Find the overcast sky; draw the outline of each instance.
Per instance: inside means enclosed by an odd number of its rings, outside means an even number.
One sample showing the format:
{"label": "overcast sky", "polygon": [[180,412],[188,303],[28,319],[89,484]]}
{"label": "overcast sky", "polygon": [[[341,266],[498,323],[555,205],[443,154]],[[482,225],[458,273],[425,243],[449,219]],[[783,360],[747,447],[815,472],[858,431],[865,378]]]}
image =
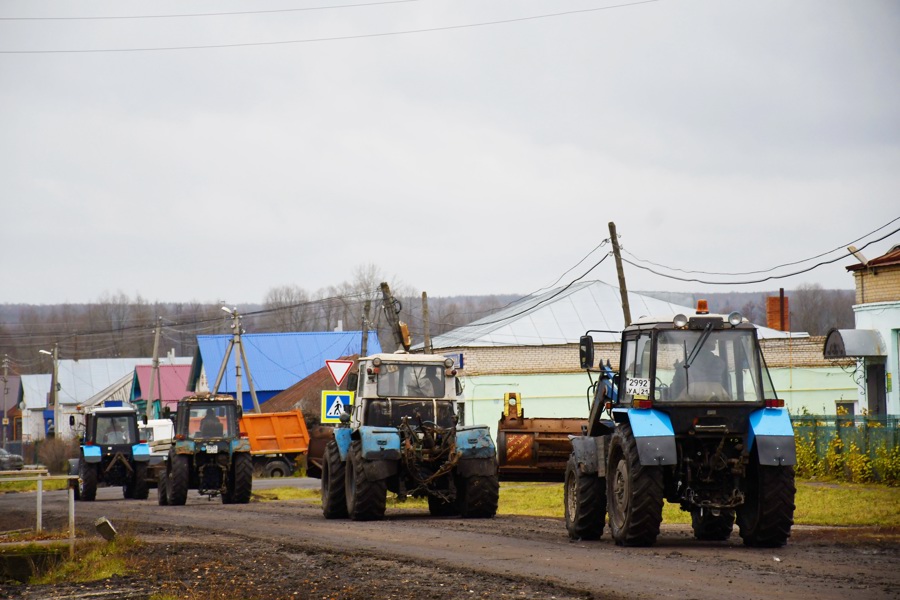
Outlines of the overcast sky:
{"label": "overcast sky", "polygon": [[[260,302],[274,286],[298,285],[310,291],[351,279],[354,268],[368,263],[429,296],[529,292],[550,284],[609,236],[606,223],[613,220],[630,255],[682,269],[722,272],[757,271],[838,248],[900,216],[900,6],[898,2],[668,0],[592,11],[618,2],[594,0],[419,0],[352,7],[244,15],[114,20],[0,20],[0,253],[3,276],[0,303],[88,302],[119,292],[162,301]],[[0,6],[0,17],[130,16],[332,7],[355,0],[33,2],[10,0]],[[625,265],[630,290],[757,291],[817,282],[828,288],[852,288],[848,258],[802,275],[755,285],[714,286],[674,281]],[[144,52],[18,54],[7,51],[154,48],[353,38],[288,44]],[[379,34],[512,20],[570,11],[574,14],[473,27],[374,37]],[[900,242],[896,233],[863,251],[871,259]],[[587,277],[616,283],[612,259]],[[580,275],[609,249],[605,245],[561,281]],[[900,220],[857,245],[900,227]]]}

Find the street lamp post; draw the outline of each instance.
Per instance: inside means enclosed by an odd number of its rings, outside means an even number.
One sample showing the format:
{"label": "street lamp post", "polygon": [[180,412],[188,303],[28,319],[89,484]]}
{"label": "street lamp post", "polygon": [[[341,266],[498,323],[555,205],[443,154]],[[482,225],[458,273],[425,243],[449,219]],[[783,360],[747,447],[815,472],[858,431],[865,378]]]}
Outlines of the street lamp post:
{"label": "street lamp post", "polygon": [[39,352],[53,357],[53,368],[51,382],[51,399],[54,410],[53,422],[54,428],[54,437],[61,438],[61,430],[59,418],[60,414],[58,396],[59,385],[58,380],[58,344],[54,344],[53,353],[43,350],[39,350]]}

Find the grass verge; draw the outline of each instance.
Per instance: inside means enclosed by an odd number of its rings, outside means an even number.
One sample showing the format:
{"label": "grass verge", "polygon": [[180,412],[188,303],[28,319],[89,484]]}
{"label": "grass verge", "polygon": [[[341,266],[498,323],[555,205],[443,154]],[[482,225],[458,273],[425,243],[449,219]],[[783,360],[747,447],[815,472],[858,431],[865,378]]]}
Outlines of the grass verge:
{"label": "grass verge", "polygon": [[[25,492],[37,490],[37,481],[20,481],[18,482],[8,482],[0,483],[0,493],[9,492]],[[51,480],[42,482],[44,491],[50,491],[63,490],[67,488],[69,482],[62,480]]]}

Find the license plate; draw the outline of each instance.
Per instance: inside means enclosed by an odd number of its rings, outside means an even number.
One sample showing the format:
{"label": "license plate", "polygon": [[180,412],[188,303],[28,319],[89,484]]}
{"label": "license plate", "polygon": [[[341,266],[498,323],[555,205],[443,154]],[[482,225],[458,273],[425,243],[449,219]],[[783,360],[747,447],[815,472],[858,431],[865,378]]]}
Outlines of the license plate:
{"label": "license plate", "polygon": [[206,449],[206,453],[218,453],[218,449],[219,450],[217,445],[216,445],[211,444],[206,446],[205,451]]}

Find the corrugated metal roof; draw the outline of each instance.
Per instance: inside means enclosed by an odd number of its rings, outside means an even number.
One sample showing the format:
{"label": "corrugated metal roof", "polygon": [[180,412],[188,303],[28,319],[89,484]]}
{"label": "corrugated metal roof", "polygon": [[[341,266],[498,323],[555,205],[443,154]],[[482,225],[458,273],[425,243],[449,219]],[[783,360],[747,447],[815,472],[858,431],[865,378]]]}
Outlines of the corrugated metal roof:
{"label": "corrugated metal roof", "polygon": [[[586,281],[527,297],[489,316],[436,337],[432,341],[434,349],[443,348],[494,346],[528,346],[574,344],[589,329],[621,331],[625,325],[619,288],[600,281]],[[679,313],[690,314],[694,309],[629,291],[628,296],[633,321],[645,316],[675,315]],[[789,337],[789,333],[759,327],[760,338]],[[619,342],[619,334],[593,333],[595,342]]]}
{"label": "corrugated metal roof", "polygon": [[[324,366],[325,361],[360,353],[362,331],[346,331],[342,332],[300,332],[245,334],[241,336],[256,391],[260,392],[285,390]],[[200,373],[200,369],[204,366],[210,390],[213,386],[232,335],[220,335],[198,336],[198,347],[194,359],[188,384],[191,389],[195,389]],[[219,392],[233,394],[235,390],[234,352],[231,353]],[[369,331],[368,353],[381,352],[381,347],[375,331]],[[250,388],[242,368],[242,391],[245,395]]]}
{"label": "corrugated metal roof", "polygon": [[25,407],[30,410],[35,410],[44,408],[47,404],[47,395],[50,389],[52,376],[48,374],[33,374],[31,375],[22,375],[19,402],[25,401]]}
{"label": "corrugated metal roof", "polygon": [[[191,369],[191,364],[181,365],[160,365],[159,372],[159,381],[153,383],[153,399],[162,399],[163,405],[171,406],[188,394],[187,387]],[[132,401],[143,399],[145,394],[149,395],[151,386],[151,378],[153,370],[151,365],[142,365],[135,368],[134,376],[135,380],[131,396]]]}

